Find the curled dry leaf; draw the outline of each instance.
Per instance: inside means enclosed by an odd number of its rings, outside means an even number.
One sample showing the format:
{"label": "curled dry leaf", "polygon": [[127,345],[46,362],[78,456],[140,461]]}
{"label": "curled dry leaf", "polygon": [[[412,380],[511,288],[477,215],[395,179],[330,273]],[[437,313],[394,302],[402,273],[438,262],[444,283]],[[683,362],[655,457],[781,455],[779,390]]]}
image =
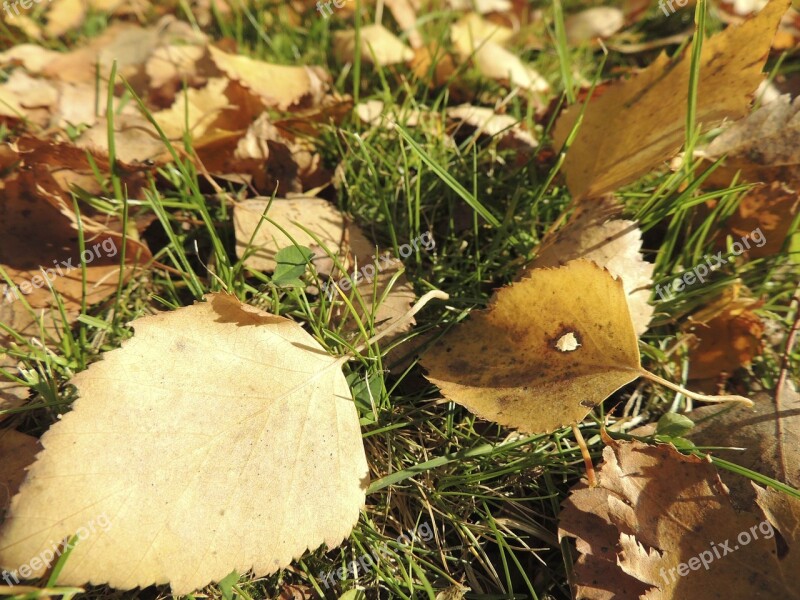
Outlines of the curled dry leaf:
{"label": "curled dry leaf", "polygon": [[636,333],[639,337],[646,331],[654,310],[648,302],[654,265],[644,260],[641,251],[642,242],[640,230],[635,222],[616,218],[623,209],[610,195],[590,202],[581,202],[564,227],[544,239],[534,261],[525,267],[520,275],[522,277],[533,269],[562,266],[572,260],[583,258],[594,262],[599,266],[605,268],[614,276],[622,279]]}
{"label": "curled dry leaf", "polygon": [[[385,66],[409,62],[414,58],[414,51],[407,46],[396,36],[380,24],[373,24],[362,27],[360,31],[361,42],[361,59],[367,63]],[[351,62],[355,59],[356,33],[353,29],[344,31],[337,31],[334,35],[334,52],[341,62]]]}
{"label": "curled dry leaf", "polygon": [[[598,486],[590,488],[583,482],[574,487],[560,514],[559,537],[575,537],[579,557],[575,564],[575,596],[588,600],[701,600],[765,598],[800,599],[800,572],[797,568],[799,502],[795,499],[756,487],[763,500],[752,512],[737,512],[731,504],[726,490],[712,465],[698,458],[684,456],[668,445],[650,446],[637,442],[612,442],[603,452],[604,461],[598,470]],[[788,554],[782,542],[788,543]]]}
{"label": "curled dry leaf", "polygon": [[242,86],[261,98],[267,107],[283,110],[301,105],[317,104],[327,88],[327,77],[321,70],[303,66],[290,66],[273,64],[239,55],[230,54],[210,45],[209,50],[214,63],[228,78],[239,82]]}
{"label": "curled dry leaf", "polygon": [[[524,279],[498,291],[487,310],[473,312],[467,321],[457,326],[423,357],[422,364],[428,371],[428,379],[439,387],[446,398],[463,405],[481,417],[527,432],[549,432],[580,421],[597,405],[618,389],[640,376],[638,342],[632,324],[622,283],[592,262],[576,260],[556,269],[537,269]],[[572,351],[563,345],[573,340]]]}
{"label": "curled dry leaf", "polygon": [[[568,187],[574,198],[599,196],[632,181],[676,154],[685,138],[688,85],[692,52],[689,46],[675,61],[662,54],[649,66],[625,81],[614,83],[592,98],[585,110],[578,134],[568,151],[564,166]],[[696,121],[706,129],[726,118],[739,118],[746,113],[752,95],[763,78],[762,72],[778,22],[789,5],[789,0],[772,0],[758,15],[739,26],[730,27],[703,43],[698,87]],[[581,113],[581,107],[574,106],[558,119],[553,137],[557,146],[563,145]]]}
{"label": "curled dry leaf", "polygon": [[338,359],[331,357],[298,323],[244,305],[232,297],[218,293],[193,306],[134,321],[135,336],[73,379],[79,395],[72,409],[41,438],[44,449],[31,468],[0,532],[0,566],[11,571],[41,555],[44,549],[104,516],[110,524],[76,546],[58,579],[58,584],[106,583],[121,590],[170,582],[174,594],[187,594],[234,571],[262,576],[283,568],[310,548],[337,546],[349,534],[364,503],[368,472],[356,409]]}
{"label": "curled dry leaf", "polygon": [[[715,455],[796,488],[800,487],[800,394],[789,385],[784,385],[776,396],[763,391],[754,395],[754,409],[713,407],[709,406],[699,408],[686,415],[697,424],[687,435],[696,445],[714,447]],[[730,490],[733,501],[740,508],[747,508],[753,505],[756,496],[750,481],[743,476],[724,470],[719,475]],[[726,447],[735,448],[734,450],[722,450]]]}

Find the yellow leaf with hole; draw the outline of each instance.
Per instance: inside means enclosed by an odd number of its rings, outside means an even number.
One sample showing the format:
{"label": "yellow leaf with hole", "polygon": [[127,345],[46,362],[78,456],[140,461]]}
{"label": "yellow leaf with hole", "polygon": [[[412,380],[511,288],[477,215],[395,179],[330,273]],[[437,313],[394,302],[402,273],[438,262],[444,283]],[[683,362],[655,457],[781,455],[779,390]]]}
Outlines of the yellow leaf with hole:
{"label": "yellow leaf with hole", "polygon": [[581,258],[593,261],[599,266],[607,269],[614,276],[622,279],[636,333],[640,336],[647,330],[654,308],[648,303],[654,265],[645,261],[641,253],[641,231],[635,222],[617,218],[622,207],[610,196],[590,201],[581,202],[564,227],[554,233],[548,234],[541,243],[534,261],[525,267],[524,273],[537,268],[562,266],[572,260]]}
{"label": "yellow leaf with hole", "polygon": [[[73,379],[79,395],[71,410],[42,437],[43,448],[11,506],[10,515],[0,531],[0,567],[13,571],[73,533],[82,536],[58,579],[58,584],[106,583],[121,590],[170,582],[173,593],[182,595],[219,580],[234,570],[264,576],[285,567],[308,549],[337,546],[349,534],[364,503],[368,471],[356,408],[341,368],[342,359],[331,357],[297,322],[260,311],[224,294],[214,294],[193,306],[136,320],[135,336]],[[46,572],[43,566],[33,570],[36,578]]]}
{"label": "yellow leaf with hole", "polygon": [[457,326],[423,357],[422,364],[429,370],[428,379],[439,387],[446,398],[463,405],[479,416],[527,432],[548,432],[581,421],[594,407],[619,388],[641,375],[637,337],[634,331],[622,282],[590,261],[577,260],[557,269],[536,269],[526,278],[498,291],[487,310],[474,312],[466,322]]}

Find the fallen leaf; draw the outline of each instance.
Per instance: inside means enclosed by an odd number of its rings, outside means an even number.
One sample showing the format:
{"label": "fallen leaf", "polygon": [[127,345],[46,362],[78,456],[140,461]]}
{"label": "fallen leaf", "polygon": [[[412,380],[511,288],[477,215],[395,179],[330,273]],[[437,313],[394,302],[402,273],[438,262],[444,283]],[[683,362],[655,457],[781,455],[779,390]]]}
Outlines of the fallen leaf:
{"label": "fallen leaf", "polygon": [[625,21],[625,16],[619,8],[613,7],[599,6],[584,10],[576,14],[571,15],[566,19],[565,26],[568,41],[572,44],[576,45],[584,42],[596,40],[598,38],[604,39],[610,37],[623,28]]}
{"label": "fallen leaf", "polygon": [[[16,289],[10,289],[4,281],[0,286],[0,294],[15,301],[21,295],[32,307],[49,307],[54,301],[47,280],[60,295],[68,311],[81,307],[84,285],[76,216],[56,192],[48,193],[40,186],[47,184],[47,171],[36,171],[47,166],[35,160],[36,152],[29,159],[32,168],[22,170],[0,182],[0,251],[0,263],[14,283]],[[83,255],[86,265],[86,299],[89,304],[96,303],[116,293],[119,277],[130,277],[138,265],[146,263],[152,258],[146,247],[130,237],[125,242],[126,264],[120,273],[120,251],[123,245],[121,234],[114,232],[84,216],[83,220],[85,240]]]}
{"label": "fallen leaf", "polygon": [[[338,359],[330,356],[298,323],[248,307],[229,295],[215,294],[192,306],[134,321],[135,336],[72,379],[79,395],[71,411],[43,435],[42,448],[19,493],[13,498],[9,515],[0,532],[0,566],[13,571],[59,541],[105,518],[108,526],[96,529],[76,546],[58,578],[58,584],[106,583],[120,590],[170,582],[174,594],[185,595],[235,571],[263,576],[287,566],[292,560],[323,544],[335,548],[350,532],[364,503],[368,472],[357,412]],[[47,566],[30,566],[38,578]]]}
{"label": "fallen leaf", "polygon": [[800,99],[792,101],[790,96],[786,94],[756,110],[743,120],[734,123],[713,140],[705,152],[713,161],[726,155],[723,166],[716,169],[712,175],[714,181],[718,180],[725,186],[738,171],[746,181],[755,182],[783,181],[794,187],[800,186],[800,151],[797,147],[796,140],[800,132]]}
{"label": "fallen leaf", "polygon": [[0,429],[0,523],[2,523],[4,514],[10,504],[11,498],[17,493],[24,478],[27,467],[32,464],[41,447],[37,438],[22,433],[12,429]]}
{"label": "fallen leaf", "polygon": [[[327,255],[317,241],[306,230],[312,232],[335,256],[342,243],[345,225],[344,216],[328,200],[312,197],[296,197],[292,198],[276,198],[270,203],[270,198],[254,198],[235,205],[233,218],[236,238],[236,252],[248,268],[259,271],[273,272],[277,264],[275,257],[279,250],[296,244],[313,249],[316,255],[324,259]],[[268,205],[270,210],[265,214],[269,220],[263,217]]]}
{"label": "fallen leaf", "polygon": [[797,518],[800,514],[800,501],[781,495],[786,504],[781,506],[768,494],[776,513],[763,515],[756,506],[752,512],[736,512],[713,466],[702,459],[682,455],[670,445],[649,446],[639,442],[612,442],[603,451],[604,462],[597,471],[598,485],[590,489],[584,481],[574,487],[563,507],[559,521],[559,538],[575,537],[579,555],[575,568],[575,596],[588,600],[608,599],[625,600],[669,600],[727,598],[796,598],[800,580],[795,547],[788,558],[782,550],[774,530],[790,534],[783,540],[795,542]]}
{"label": "fallen leaf", "polygon": [[[361,321],[369,332],[369,322],[376,327],[389,321],[396,322],[407,312],[416,299],[414,288],[401,271],[403,267],[402,261],[387,251],[381,252],[356,225],[349,224],[340,252],[346,273],[334,272],[326,290],[332,300],[338,300],[338,295],[331,283],[336,284],[349,299],[355,310],[355,316],[342,301],[332,311],[332,325],[342,324],[344,332],[361,335],[357,321]],[[415,322],[411,318],[386,338],[389,342],[412,328]]]}
{"label": "fallen leaf", "polygon": [[[688,100],[688,85],[692,49],[688,46],[680,56],[673,60],[662,54],[649,66],[625,81],[612,83],[600,94],[596,93],[586,107],[577,136],[568,151],[563,168],[571,194],[576,198],[594,197],[616,189],[632,181],[675,155],[684,141]],[[696,119],[704,130],[727,118],[739,118],[747,112],[751,96],[763,78],[762,68],[769,52],[770,43],[781,17],[789,5],[789,0],[772,0],[758,15],[739,26],[728,28],[703,43],[697,98]],[[581,107],[574,106],[559,118],[554,133],[555,146],[562,146],[579,117]]]}
{"label": "fallen leaf", "polygon": [[646,331],[654,310],[648,302],[651,288],[654,265],[644,260],[641,251],[642,242],[640,230],[635,222],[616,218],[623,208],[611,197],[607,196],[588,202],[581,202],[564,227],[544,238],[533,262],[526,266],[518,277],[523,277],[533,269],[562,266],[570,261],[581,258],[590,260],[622,280],[636,334],[640,336]]}
{"label": "fallen leaf", "polygon": [[[793,219],[800,209],[800,197],[797,191],[788,188],[780,182],[774,181],[769,184],[757,187],[747,192],[737,206],[735,212],[725,221],[723,229],[717,234],[716,249],[727,249],[727,236],[733,237],[735,241],[747,238],[750,247],[745,250],[748,257],[755,259],[779,254],[791,232]],[[761,232],[757,239],[750,239],[754,232]]]}
{"label": "fallen leaf", "polygon": [[470,105],[462,105],[449,108],[445,111],[449,118],[457,120],[474,128],[480,133],[499,140],[509,143],[514,147],[532,149],[537,147],[538,143],[531,133],[521,127],[521,122],[509,115],[501,115],[496,113],[492,109]]}
{"label": "fallen leaf", "polygon": [[216,124],[222,111],[231,107],[225,92],[228,86],[228,80],[224,78],[215,78],[208,81],[207,85],[201,89],[188,89],[185,93],[178,96],[172,106],[168,109],[154,113],[153,118],[157,121],[167,137],[171,139],[181,139],[185,131],[189,131],[194,138],[201,138],[208,130],[221,128]]}
{"label": "fallen leaf", "polygon": [[408,40],[411,47],[415,49],[421,48],[424,44],[421,34],[416,27],[417,17],[416,11],[410,0],[386,0],[385,4],[392,14],[396,22]]}
{"label": "fallen leaf", "polygon": [[479,47],[471,58],[482,75],[488,78],[500,81],[507,81],[513,86],[518,86],[526,90],[537,93],[547,93],[550,89],[550,84],[537,71],[525,64],[515,55],[498,44],[488,41]]}
{"label": "fallen leaf", "polygon": [[[698,446],[715,447],[714,455],[796,488],[800,487],[800,394],[789,385],[784,385],[777,396],[761,391],[753,395],[754,409],[732,407],[706,406],[697,409],[686,415],[697,424],[686,436]],[[756,496],[749,479],[723,469],[719,475],[730,490],[731,496],[737,507],[747,508],[753,505]],[[723,450],[726,446],[736,450]]]}
{"label": "fallen leaf", "polygon": [[744,298],[732,298],[726,293],[722,297],[692,316],[682,329],[693,336],[689,354],[689,379],[717,379],[723,374],[729,375],[738,368],[749,366],[754,358],[762,353],[764,346],[762,338],[764,331],[764,324],[754,310],[762,305],[760,301]]}
{"label": "fallen leaf", "polygon": [[509,28],[487,20],[476,13],[470,12],[463,16],[451,26],[451,38],[454,47],[460,57],[464,60],[469,58],[484,44],[490,41],[500,45],[507,43],[513,37],[513,31]]}
{"label": "fallen leaf", "polygon": [[[360,29],[361,58],[364,62],[381,66],[387,66],[411,61],[415,56],[413,50],[407,46],[396,36],[380,24],[366,25]],[[356,30],[335,31],[333,43],[334,53],[341,62],[352,62],[355,56],[356,38]]]}
{"label": "fallen leaf", "polygon": [[88,6],[85,0],[48,0],[49,3],[46,15],[47,19],[47,23],[44,30],[47,37],[52,38],[60,37],[69,31],[77,28],[82,25],[87,15]]}
{"label": "fallen leaf", "polygon": [[[423,356],[422,364],[428,371],[428,379],[439,387],[444,397],[466,407],[480,417],[527,432],[549,432],[580,421],[597,405],[622,386],[636,379],[640,374],[638,343],[629,312],[622,282],[590,261],[576,260],[558,269],[537,269],[524,279],[498,291],[486,311],[474,311],[467,321],[458,325]],[[560,349],[570,334],[578,346],[573,350]]]}
{"label": "fallen leaf", "polygon": [[284,110],[298,105],[317,104],[327,87],[327,77],[318,69],[301,66],[289,66],[273,64],[239,55],[229,54],[210,45],[209,49],[212,60],[221,71],[229,78],[236,81],[262,99],[266,106]]}

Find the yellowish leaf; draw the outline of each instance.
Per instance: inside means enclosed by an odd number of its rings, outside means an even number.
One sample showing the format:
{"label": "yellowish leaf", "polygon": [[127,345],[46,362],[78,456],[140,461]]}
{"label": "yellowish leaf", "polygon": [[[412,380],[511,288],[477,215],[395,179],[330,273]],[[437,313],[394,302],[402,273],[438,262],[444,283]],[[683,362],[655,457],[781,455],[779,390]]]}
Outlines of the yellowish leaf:
{"label": "yellowish leaf", "polygon": [[423,357],[422,364],[429,371],[428,378],[439,387],[445,397],[465,406],[481,417],[527,432],[549,432],[580,421],[610,394],[640,376],[638,344],[629,313],[622,282],[591,262],[578,260],[556,269],[536,269],[525,279],[498,291],[487,310],[475,312],[443,339]]}
{"label": "yellowish leaf", "polygon": [[[73,379],[79,396],[70,411],[41,438],[44,449],[31,468],[0,532],[0,566],[14,571],[65,537],[84,531],[58,579],[58,584],[106,583],[121,590],[170,583],[174,594],[187,594],[234,571],[262,576],[283,568],[310,548],[337,546],[349,534],[364,503],[368,472],[357,412],[338,359],[331,357],[298,323],[244,305],[232,297],[218,293],[193,306],[136,320],[135,336]],[[37,578],[47,567],[29,563]]]}
{"label": "yellowish leaf", "polygon": [[[649,66],[625,81],[614,83],[594,97],[586,107],[578,135],[569,149],[564,166],[568,187],[574,198],[594,197],[621,187],[674,156],[684,142],[690,66],[692,52],[690,47],[672,61],[663,53]],[[738,118],[746,114],[752,94],[763,79],[762,69],[780,18],[789,6],[789,0],[772,0],[756,17],[713,36],[703,44],[698,85],[696,121],[706,130],[726,118]],[[555,145],[562,146],[575,124],[583,107],[571,107],[557,122],[554,134]]]}
{"label": "yellowish leaf", "polygon": [[[380,24],[372,24],[361,28],[361,58],[365,62],[382,66],[387,66],[411,61],[414,57],[414,51],[407,46],[396,36]],[[334,52],[342,61],[353,62],[355,55],[356,37],[354,29],[353,30],[339,31],[334,34]]]}

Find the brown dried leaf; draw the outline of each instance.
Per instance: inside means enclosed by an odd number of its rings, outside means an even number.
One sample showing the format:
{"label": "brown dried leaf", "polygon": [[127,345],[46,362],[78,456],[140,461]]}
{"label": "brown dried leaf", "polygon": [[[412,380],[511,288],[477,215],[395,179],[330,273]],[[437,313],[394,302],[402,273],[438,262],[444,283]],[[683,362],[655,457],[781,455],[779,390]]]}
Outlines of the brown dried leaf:
{"label": "brown dried leaf", "polygon": [[18,491],[26,474],[26,470],[33,462],[37,453],[41,450],[38,439],[11,429],[0,429],[0,523],[2,523],[5,511],[9,507],[11,499]]}
{"label": "brown dried leaf", "polygon": [[790,533],[782,538],[791,544],[796,541],[800,502],[783,494],[779,498],[766,494],[771,507],[765,518],[759,512],[738,512],[732,507],[727,493],[712,465],[698,458],[680,455],[671,445],[648,446],[639,442],[612,442],[603,452],[604,462],[597,471],[598,485],[592,489],[582,482],[573,489],[560,514],[559,537],[576,537],[580,556],[575,565],[576,597],[592,600],[613,598],[617,600],[694,600],[766,598],[800,598],[800,580],[795,547],[787,556],[782,550],[774,530]]}
{"label": "brown dried leaf", "polygon": [[683,327],[684,331],[692,334],[696,339],[690,350],[689,379],[706,379],[715,378],[723,374],[730,374],[738,368],[749,366],[753,358],[761,354],[764,347],[762,337],[764,333],[764,325],[760,317],[753,311],[763,303],[752,299],[732,297],[730,293],[726,293],[720,298],[691,317],[690,321]]}
{"label": "brown dried leaf", "polygon": [[[753,398],[755,405],[753,409],[712,406],[700,407],[686,415],[697,424],[686,436],[699,446],[724,447],[738,448],[735,450],[714,449],[715,455],[741,466],[780,481],[796,488],[800,487],[800,394],[789,385],[785,385],[777,396],[762,391],[755,394]],[[748,508],[754,505],[755,494],[749,479],[724,470],[719,475],[730,490],[732,499],[739,508]]]}

